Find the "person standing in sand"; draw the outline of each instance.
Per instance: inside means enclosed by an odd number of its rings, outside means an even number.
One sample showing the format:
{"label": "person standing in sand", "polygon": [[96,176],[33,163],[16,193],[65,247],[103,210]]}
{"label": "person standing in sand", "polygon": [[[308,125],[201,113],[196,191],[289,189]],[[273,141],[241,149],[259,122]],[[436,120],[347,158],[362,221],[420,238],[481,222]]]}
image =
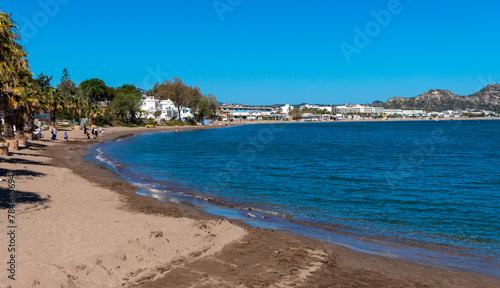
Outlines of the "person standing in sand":
{"label": "person standing in sand", "polygon": [[51,140],[56,140],[57,133],[57,129],[55,127],[51,127],[51,133],[52,135]]}

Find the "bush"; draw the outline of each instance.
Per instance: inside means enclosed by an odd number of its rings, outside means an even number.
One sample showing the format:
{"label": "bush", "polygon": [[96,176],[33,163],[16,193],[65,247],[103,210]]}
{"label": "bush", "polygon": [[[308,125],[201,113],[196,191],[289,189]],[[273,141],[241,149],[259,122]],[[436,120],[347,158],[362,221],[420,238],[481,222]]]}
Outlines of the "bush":
{"label": "bush", "polygon": [[183,126],[186,124],[180,120],[176,120],[172,119],[167,121],[166,120],[166,125],[169,126]]}
{"label": "bush", "polygon": [[191,125],[196,125],[197,123],[195,119],[193,118],[186,118],[186,119],[185,123]]}

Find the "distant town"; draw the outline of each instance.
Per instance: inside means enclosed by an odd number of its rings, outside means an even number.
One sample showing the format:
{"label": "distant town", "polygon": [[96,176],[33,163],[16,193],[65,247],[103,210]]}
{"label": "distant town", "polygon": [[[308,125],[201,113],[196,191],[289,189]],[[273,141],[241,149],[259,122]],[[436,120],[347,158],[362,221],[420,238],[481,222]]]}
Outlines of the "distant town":
{"label": "distant town", "polygon": [[[374,106],[367,104],[321,105],[317,104],[281,105],[260,106],[239,104],[224,103],[220,103],[217,113],[210,119],[204,119],[202,124],[209,123],[212,121],[257,121],[261,120],[302,121],[327,121],[350,120],[404,118],[430,119],[449,118],[494,117],[499,117],[499,113],[493,111],[473,109],[435,111],[426,111],[423,109],[386,109],[380,106]],[[164,120],[193,118],[194,116],[192,109],[187,107],[180,109],[170,100],[160,100],[160,97],[142,95],[141,112],[140,118],[160,121]],[[179,118],[179,110],[181,114]]]}

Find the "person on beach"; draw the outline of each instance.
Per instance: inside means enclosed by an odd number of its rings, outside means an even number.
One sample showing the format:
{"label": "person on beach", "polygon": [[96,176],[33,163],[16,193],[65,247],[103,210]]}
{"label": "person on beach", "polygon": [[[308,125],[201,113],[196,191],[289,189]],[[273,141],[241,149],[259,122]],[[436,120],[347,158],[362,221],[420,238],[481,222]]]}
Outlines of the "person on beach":
{"label": "person on beach", "polygon": [[64,141],[68,141],[68,136],[66,131],[64,134]]}
{"label": "person on beach", "polygon": [[44,136],[42,132],[41,127],[39,127],[36,129],[36,133],[34,134],[37,134],[39,138],[44,138]]}
{"label": "person on beach", "polygon": [[87,131],[86,137],[87,135],[87,140],[85,141],[90,141],[90,135]]}
{"label": "person on beach", "polygon": [[98,130],[99,131],[99,135],[102,135],[102,130],[100,126]]}
{"label": "person on beach", "polygon": [[84,129],[83,127],[84,135],[87,135],[87,128],[85,124],[84,125]]}
{"label": "person on beach", "polygon": [[52,127],[51,131],[52,137],[51,135],[51,140],[56,140],[57,133],[57,129],[54,127]]}

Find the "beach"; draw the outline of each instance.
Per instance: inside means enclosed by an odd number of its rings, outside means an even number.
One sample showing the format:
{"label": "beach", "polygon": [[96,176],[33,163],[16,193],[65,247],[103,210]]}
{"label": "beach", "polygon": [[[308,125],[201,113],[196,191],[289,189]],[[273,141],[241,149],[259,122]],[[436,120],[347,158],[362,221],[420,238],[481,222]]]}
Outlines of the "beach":
{"label": "beach", "polygon": [[[7,263],[0,281],[0,287],[313,287],[500,287],[500,279],[473,273],[425,266],[402,260],[361,253],[333,244],[280,231],[257,228],[209,214],[181,204],[163,202],[134,193],[137,189],[114,175],[110,170],[97,166],[84,158],[92,144],[138,133],[175,129],[173,127],[150,128],[105,128],[102,139],[84,142],[83,132],[68,129],[59,131],[57,142],[46,139],[30,142],[30,146],[0,158],[0,178],[7,180],[12,172],[17,198],[15,209],[15,280],[8,278]],[[8,181],[1,181],[0,215],[2,230],[0,257],[6,262],[13,257],[7,248],[9,244],[8,201]],[[214,127],[177,127],[181,129],[208,129]],[[61,139],[64,132],[68,133],[70,141],[66,142]]]}

